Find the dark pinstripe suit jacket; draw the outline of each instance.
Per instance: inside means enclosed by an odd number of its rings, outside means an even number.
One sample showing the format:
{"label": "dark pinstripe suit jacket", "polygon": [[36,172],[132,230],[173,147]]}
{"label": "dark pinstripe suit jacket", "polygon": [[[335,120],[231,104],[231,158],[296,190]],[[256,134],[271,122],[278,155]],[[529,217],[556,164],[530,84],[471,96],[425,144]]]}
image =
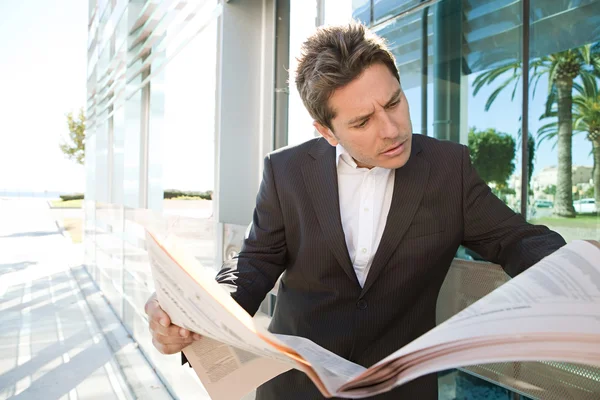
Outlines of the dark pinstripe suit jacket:
{"label": "dark pinstripe suit jacket", "polygon": [[[274,152],[265,159],[263,180],[259,191],[251,229],[238,258],[225,265],[217,277],[218,282],[236,285],[232,297],[251,314],[255,313],[265,296],[282,273],[275,312],[270,327],[273,332],[306,337],[347,359],[368,367],[434,327],[436,299],[446,273],[459,245],[464,244],[490,261],[501,264],[512,277],[566,243],[559,235],[542,226],[532,226],[497,199],[472,168],[466,146],[413,134],[412,153],[406,165],[396,170],[392,202],[384,232],[364,286],[359,286],[346,246],[340,217],[334,148],[322,139],[314,139],[298,146]],[[257,390],[257,400],[319,399],[323,397],[303,373],[292,370],[264,384]],[[437,382],[434,374],[412,382],[376,398],[381,399],[437,399]]]}

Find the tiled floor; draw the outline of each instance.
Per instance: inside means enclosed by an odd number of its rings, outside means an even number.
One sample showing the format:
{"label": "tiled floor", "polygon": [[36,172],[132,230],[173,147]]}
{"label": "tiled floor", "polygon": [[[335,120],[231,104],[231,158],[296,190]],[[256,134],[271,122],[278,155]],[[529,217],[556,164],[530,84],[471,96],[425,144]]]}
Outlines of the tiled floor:
{"label": "tiled floor", "polygon": [[[120,399],[141,398],[145,385],[152,393],[151,398],[171,398],[149,366],[139,361],[144,359],[137,355],[136,380],[133,386],[116,361],[120,354],[132,351],[131,340],[106,340],[108,336],[127,338],[124,328],[118,323],[100,326],[85,299],[94,297],[95,286],[88,283],[84,293],[81,285],[86,276],[85,270],[80,266],[81,259],[78,248],[62,235],[51,214],[45,201],[38,199],[0,199],[0,297],[0,399]],[[94,301],[104,301],[101,296]]]}

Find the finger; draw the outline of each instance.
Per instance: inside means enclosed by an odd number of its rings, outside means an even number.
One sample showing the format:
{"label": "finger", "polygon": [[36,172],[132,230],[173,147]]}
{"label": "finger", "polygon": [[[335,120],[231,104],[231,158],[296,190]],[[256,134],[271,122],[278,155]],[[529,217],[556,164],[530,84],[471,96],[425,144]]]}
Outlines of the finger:
{"label": "finger", "polygon": [[171,325],[171,321],[168,315],[160,306],[158,301],[154,295],[147,300],[145,307],[145,311],[149,318],[149,320],[155,321],[159,323],[164,327]]}
{"label": "finger", "polygon": [[160,353],[168,355],[169,354],[174,354],[179,352],[189,345],[190,344],[176,344],[166,345],[159,342],[154,339],[153,340],[152,342],[155,347]]}
{"label": "finger", "polygon": [[192,336],[192,332],[186,329],[182,328],[177,325],[172,324],[168,327],[164,327],[158,323],[154,321],[149,321],[149,328],[157,333],[161,335],[168,336],[178,336],[183,338],[187,338]]}
{"label": "finger", "polygon": [[150,320],[149,323],[149,328],[154,331],[161,335],[166,336],[176,336],[181,337],[180,332],[180,327],[176,325],[172,324],[170,326],[166,327],[163,326],[156,321]]}
{"label": "finger", "polygon": [[194,342],[194,340],[192,336],[185,338],[178,336],[164,336],[151,331],[152,335],[153,338],[158,342],[165,345],[178,344],[189,344],[193,342]]}
{"label": "finger", "polygon": [[191,343],[194,339],[193,335],[188,331],[186,330],[187,333],[185,337],[180,335],[181,328],[175,325],[171,325],[169,328],[165,328],[154,322],[149,323],[149,329],[153,337],[155,337],[162,343]]}

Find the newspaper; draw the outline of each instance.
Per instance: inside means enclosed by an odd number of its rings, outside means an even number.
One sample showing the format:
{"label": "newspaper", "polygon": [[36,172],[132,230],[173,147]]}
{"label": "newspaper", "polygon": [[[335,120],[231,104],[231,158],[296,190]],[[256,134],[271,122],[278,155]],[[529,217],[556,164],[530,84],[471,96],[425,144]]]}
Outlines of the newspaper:
{"label": "newspaper", "polygon": [[184,353],[211,397],[216,400],[240,398],[266,381],[292,368],[305,372],[325,397],[362,398],[384,392],[427,374],[452,368],[478,364],[509,361],[555,361],[579,363],[600,366],[600,243],[593,241],[574,241],[543,260],[461,312],[369,368],[355,364],[302,337],[273,334],[254,321],[214,280],[197,261],[178,248],[176,239],[161,238],[147,231],[147,245],[159,303],[175,324],[200,334],[203,338],[184,349]]}

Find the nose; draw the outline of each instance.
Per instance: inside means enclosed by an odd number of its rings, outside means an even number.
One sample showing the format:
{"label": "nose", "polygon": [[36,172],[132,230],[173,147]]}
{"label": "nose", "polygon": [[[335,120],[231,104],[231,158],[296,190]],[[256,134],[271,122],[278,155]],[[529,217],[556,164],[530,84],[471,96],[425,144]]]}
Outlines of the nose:
{"label": "nose", "polygon": [[399,130],[398,127],[391,116],[387,112],[383,111],[382,113],[380,129],[380,134],[382,138],[391,138],[393,139],[398,137]]}

